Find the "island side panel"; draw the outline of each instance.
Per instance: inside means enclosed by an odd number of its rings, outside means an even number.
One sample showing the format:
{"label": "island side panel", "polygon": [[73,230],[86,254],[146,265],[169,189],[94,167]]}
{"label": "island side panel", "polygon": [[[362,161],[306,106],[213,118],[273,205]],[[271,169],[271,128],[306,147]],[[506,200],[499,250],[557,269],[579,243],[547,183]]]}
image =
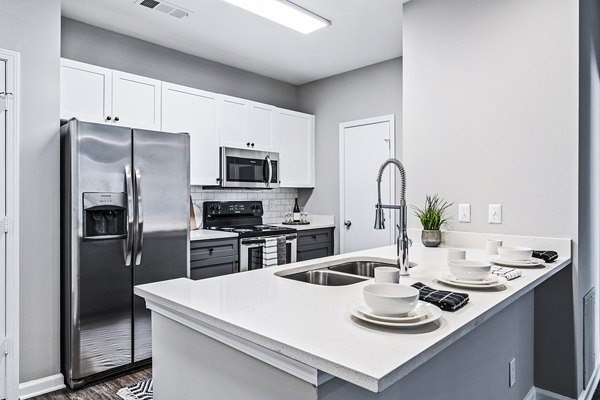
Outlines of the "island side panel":
{"label": "island side panel", "polygon": [[316,388],[311,384],[263,362],[157,313],[152,313],[154,400],[167,400],[178,399],[185,400],[200,399],[223,400],[241,399],[248,400],[317,400]]}
{"label": "island side panel", "polygon": [[[338,378],[333,379],[318,387],[318,399],[323,400],[415,400],[419,399],[436,400],[460,399],[467,400],[523,400],[534,385],[534,293],[530,292],[489,320],[482,324],[427,362],[416,369],[381,393],[374,393]],[[509,361],[516,358],[516,384],[509,388]]]}

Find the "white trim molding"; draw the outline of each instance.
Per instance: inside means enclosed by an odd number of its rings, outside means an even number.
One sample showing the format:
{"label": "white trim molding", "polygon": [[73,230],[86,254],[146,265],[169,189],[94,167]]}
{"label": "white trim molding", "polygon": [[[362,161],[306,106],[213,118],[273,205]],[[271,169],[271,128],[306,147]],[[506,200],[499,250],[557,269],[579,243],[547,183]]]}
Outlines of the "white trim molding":
{"label": "white trim molding", "polygon": [[[345,204],[343,194],[345,190],[344,176],[345,172],[345,129],[349,128],[388,122],[390,125],[390,130],[389,134],[390,146],[389,152],[390,158],[396,157],[395,128],[395,115],[391,114],[364,119],[339,123],[339,148],[338,152],[339,156],[339,205],[340,219],[339,223],[340,237],[340,254],[346,253],[345,244],[345,236],[346,229],[344,225]],[[395,181],[393,174],[390,183],[390,192],[393,200],[395,200]],[[395,233],[395,223],[390,225],[390,245],[394,243]],[[373,171],[374,178],[377,171]],[[394,216],[392,221],[397,220]]]}
{"label": "white trim molding", "polygon": [[13,93],[7,97],[8,110],[6,116],[6,209],[7,223],[6,244],[6,325],[7,347],[8,351],[6,363],[7,370],[6,379],[6,394],[8,400],[17,400],[19,395],[19,149],[20,115],[20,53],[8,50],[0,49],[0,59],[6,60],[6,93]]}
{"label": "white trim molding", "polygon": [[19,387],[20,391],[20,400],[29,399],[41,395],[59,390],[65,388],[64,379],[63,375],[59,373],[59,374],[54,375],[35,380],[22,383]]}

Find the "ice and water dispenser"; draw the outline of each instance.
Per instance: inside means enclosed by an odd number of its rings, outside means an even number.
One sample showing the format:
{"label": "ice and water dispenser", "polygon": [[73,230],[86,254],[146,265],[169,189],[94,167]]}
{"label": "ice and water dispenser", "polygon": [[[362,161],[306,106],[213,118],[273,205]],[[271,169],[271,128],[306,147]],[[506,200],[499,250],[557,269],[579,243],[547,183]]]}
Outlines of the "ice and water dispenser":
{"label": "ice and water dispenser", "polygon": [[122,238],[126,237],[127,209],[126,197],[125,193],[83,193],[83,239],[109,239]]}

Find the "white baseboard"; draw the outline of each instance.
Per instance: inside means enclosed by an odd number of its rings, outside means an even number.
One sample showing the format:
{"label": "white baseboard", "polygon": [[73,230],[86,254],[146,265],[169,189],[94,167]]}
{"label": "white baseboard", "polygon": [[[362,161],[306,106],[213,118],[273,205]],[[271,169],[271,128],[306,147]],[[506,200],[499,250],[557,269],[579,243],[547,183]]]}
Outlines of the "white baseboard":
{"label": "white baseboard", "polygon": [[532,387],[523,400],[536,400],[536,388],[534,387]]}
{"label": "white baseboard", "polygon": [[535,388],[535,400],[575,400],[571,398],[566,396],[565,396],[549,391],[538,388]]}
{"label": "white baseboard", "polygon": [[37,396],[66,388],[65,387],[63,374],[58,374],[22,383],[19,385],[20,399],[21,400],[29,399]]}

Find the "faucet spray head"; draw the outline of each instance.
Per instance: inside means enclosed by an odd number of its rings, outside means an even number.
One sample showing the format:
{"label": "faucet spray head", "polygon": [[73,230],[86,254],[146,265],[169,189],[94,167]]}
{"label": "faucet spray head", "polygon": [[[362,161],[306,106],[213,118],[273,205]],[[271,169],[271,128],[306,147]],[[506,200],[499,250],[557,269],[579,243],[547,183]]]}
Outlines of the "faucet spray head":
{"label": "faucet spray head", "polygon": [[376,207],[376,212],[374,228],[380,230],[385,229],[385,221],[384,210],[382,206],[381,202],[380,202],[376,204],[375,209]]}

